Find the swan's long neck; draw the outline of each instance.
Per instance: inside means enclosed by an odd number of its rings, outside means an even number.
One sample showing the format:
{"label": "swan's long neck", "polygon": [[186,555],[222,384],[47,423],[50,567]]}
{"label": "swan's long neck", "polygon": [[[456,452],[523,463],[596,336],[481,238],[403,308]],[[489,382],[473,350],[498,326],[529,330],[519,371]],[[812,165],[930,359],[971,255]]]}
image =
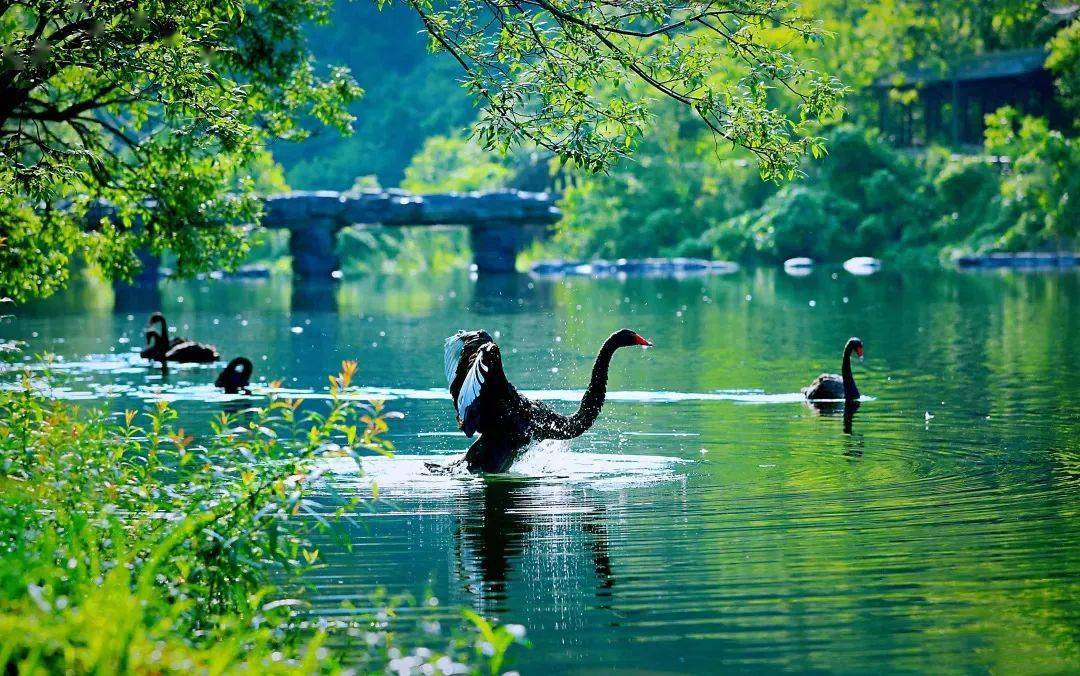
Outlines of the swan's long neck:
{"label": "swan's long neck", "polygon": [[159,334],[151,333],[149,338],[153,347],[157,352],[157,358],[160,362],[163,369],[166,368],[168,345],[167,340]]}
{"label": "swan's long neck", "polygon": [[851,354],[854,348],[850,344],[845,347],[842,366],[842,376],[845,399],[852,400],[860,398],[860,394],[854,380],[851,368]]}
{"label": "swan's long neck", "polygon": [[160,327],[160,334],[165,344],[168,345],[168,328],[167,323],[162,315],[158,314],[151,317],[151,324],[158,324]]}
{"label": "swan's long neck", "polygon": [[567,432],[570,438],[580,436],[592,426],[598,416],[605,401],[609,367],[612,356],[617,348],[609,338],[602,346],[594,363],[589,385],[576,412],[568,418]]}

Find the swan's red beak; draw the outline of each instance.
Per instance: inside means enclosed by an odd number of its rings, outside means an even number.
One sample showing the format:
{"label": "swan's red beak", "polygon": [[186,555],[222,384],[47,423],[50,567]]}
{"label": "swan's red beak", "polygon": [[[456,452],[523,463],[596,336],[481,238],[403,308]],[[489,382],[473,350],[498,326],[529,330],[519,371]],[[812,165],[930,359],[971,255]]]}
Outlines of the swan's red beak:
{"label": "swan's red beak", "polygon": [[635,333],[635,342],[639,345],[647,347],[653,346],[653,343],[641,336]]}
{"label": "swan's red beak", "polygon": [[863,358],[863,347],[860,345],[856,345],[855,350],[857,355],[860,360]]}

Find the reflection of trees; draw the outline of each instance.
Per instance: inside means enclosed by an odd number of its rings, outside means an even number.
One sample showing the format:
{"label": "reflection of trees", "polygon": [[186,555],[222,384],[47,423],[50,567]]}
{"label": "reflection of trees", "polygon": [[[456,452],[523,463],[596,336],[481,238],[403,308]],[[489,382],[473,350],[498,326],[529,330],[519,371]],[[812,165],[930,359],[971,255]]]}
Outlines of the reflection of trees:
{"label": "reflection of trees", "polygon": [[444,305],[454,305],[457,299],[465,297],[470,283],[467,273],[456,272],[444,274],[418,274],[372,275],[346,279],[342,284],[338,299],[342,313],[369,315],[386,315],[392,317],[421,317],[431,315]]}
{"label": "reflection of trees", "polygon": [[551,280],[535,279],[526,274],[512,273],[508,274],[483,274],[478,276],[473,284],[471,310],[480,315],[551,312],[553,300],[552,285]]}

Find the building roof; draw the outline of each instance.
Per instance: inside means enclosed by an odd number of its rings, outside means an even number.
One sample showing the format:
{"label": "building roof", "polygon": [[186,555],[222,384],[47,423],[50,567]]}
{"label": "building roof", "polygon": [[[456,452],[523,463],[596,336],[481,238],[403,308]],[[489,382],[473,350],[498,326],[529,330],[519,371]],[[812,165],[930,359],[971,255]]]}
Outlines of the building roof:
{"label": "building roof", "polygon": [[1046,57],[1046,51],[1042,47],[1029,49],[996,52],[963,58],[955,62],[950,69],[944,71],[931,68],[923,68],[902,71],[895,75],[881,77],[875,83],[875,87],[905,87],[959,81],[973,81],[1001,79],[1033,74],[1043,70]]}

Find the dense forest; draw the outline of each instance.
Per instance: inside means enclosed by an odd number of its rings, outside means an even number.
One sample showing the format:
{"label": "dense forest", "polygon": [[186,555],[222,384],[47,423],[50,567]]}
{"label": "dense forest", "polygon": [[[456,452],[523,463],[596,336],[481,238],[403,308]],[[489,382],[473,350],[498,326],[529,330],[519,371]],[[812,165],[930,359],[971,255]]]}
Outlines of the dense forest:
{"label": "dense forest", "polygon": [[460,85],[460,69],[447,54],[428,54],[427,38],[420,20],[407,8],[393,4],[380,11],[373,2],[338,2],[333,5],[327,24],[312,24],[307,28],[312,53],[320,63],[347,65],[365,93],[348,108],[357,119],[349,136],[330,129],[320,131],[301,143],[279,142],[272,145],[273,155],[286,168],[285,178],[294,189],[348,189],[359,177],[373,177],[382,186],[397,186],[403,178],[406,167],[428,137],[462,133],[475,117],[476,109]]}
{"label": "dense forest", "polygon": [[[803,9],[822,20],[829,38],[797,47],[796,55],[839,77],[849,88],[844,116],[817,126],[826,150],[788,181],[763,181],[751,153],[729,144],[719,144],[692,112],[670,100],[654,107],[647,135],[634,154],[605,172],[591,173],[551,159],[551,154],[527,146],[504,155],[483,151],[468,133],[477,112],[455,81],[461,74],[446,54],[425,55],[420,23],[395,6],[380,12],[363,3],[337,5],[330,25],[311,29],[313,47],[319,56],[348,64],[367,93],[351,109],[357,115],[356,134],[344,139],[331,132],[299,144],[276,144],[273,150],[293,188],[346,188],[359,180],[426,191],[498,188],[553,189],[562,193],[565,218],[529,256],[607,257],[661,255],[693,255],[765,262],[803,254],[825,260],[867,254],[908,262],[929,261],[967,251],[1070,248],[1075,245],[1080,212],[1068,195],[1079,192],[1080,150],[1071,121],[1077,112],[1079,27],[1070,9],[1056,10],[1034,1],[1004,0],[982,3],[893,1],[881,3],[814,0]],[[902,74],[918,71],[943,74],[967,57],[1043,47],[1056,84],[1056,100],[1028,109],[985,110],[983,143],[957,146],[941,135],[915,144],[899,144],[896,129],[880,129],[883,101],[893,117],[921,111],[919,87],[904,87]],[[780,107],[795,112],[791,96],[778,87],[768,94]],[[368,243],[396,251],[405,235]],[[897,75],[895,88],[874,87],[875,81]],[[424,257],[412,241],[412,257]]]}

